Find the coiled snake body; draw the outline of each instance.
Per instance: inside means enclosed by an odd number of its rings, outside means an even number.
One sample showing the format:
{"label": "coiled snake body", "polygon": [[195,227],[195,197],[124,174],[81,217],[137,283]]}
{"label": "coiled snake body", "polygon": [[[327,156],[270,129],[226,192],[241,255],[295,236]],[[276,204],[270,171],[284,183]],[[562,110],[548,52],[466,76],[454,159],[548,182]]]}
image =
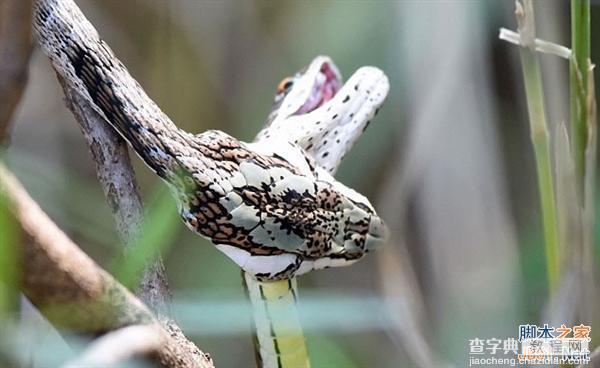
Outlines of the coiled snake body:
{"label": "coiled snake body", "polygon": [[[45,0],[36,2],[34,24],[42,47],[59,73],[96,106],[106,119],[129,143],[146,164],[168,184],[177,200],[183,222],[193,231],[207,238],[245,271],[251,297],[258,291],[264,301],[268,299],[261,282],[274,287],[268,294],[282,300],[292,291],[293,278],[314,269],[350,264],[384,241],[385,227],[366,198],[331,177],[343,156],[358,137],[385,98],[388,87],[387,78],[377,68],[361,67],[342,88],[340,75],[327,57],[319,57],[302,73],[283,83],[276,98],[276,104],[264,129],[253,143],[244,143],[220,131],[192,134],[181,130],[152,102],[71,0]],[[295,352],[287,354],[282,341],[261,353],[265,367],[307,366],[308,362],[284,364],[285,356],[302,355]],[[292,337],[289,349],[295,349]]]}

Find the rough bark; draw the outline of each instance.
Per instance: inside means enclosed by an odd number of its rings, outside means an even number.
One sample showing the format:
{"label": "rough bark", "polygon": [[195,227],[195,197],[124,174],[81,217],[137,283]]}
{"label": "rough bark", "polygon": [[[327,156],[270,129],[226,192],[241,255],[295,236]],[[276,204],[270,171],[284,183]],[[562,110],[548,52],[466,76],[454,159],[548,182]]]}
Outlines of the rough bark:
{"label": "rough bark", "polygon": [[[92,104],[58,74],[58,78],[62,85],[67,106],[72,111],[88,145],[95,165],[96,173],[114,217],[118,232],[126,245],[125,256],[130,252],[136,251],[131,245],[139,233],[143,220],[143,209],[134,172],[128,152],[126,143],[110,126],[96,107]],[[161,256],[157,254],[154,261],[150,260],[146,264],[137,292],[142,301],[163,318],[169,316],[170,293],[166,274]]]}
{"label": "rough bark", "polygon": [[85,351],[80,357],[64,365],[64,368],[91,367],[112,366],[132,359],[141,356],[145,356],[155,353],[164,343],[163,339],[164,334],[153,325],[136,325],[122,328],[108,333],[94,341]]}
{"label": "rough bark", "polygon": [[180,329],[172,322],[159,322],[153,314],[144,304],[87,256],[79,247],[60,230],[27,193],[20,183],[4,166],[0,165],[0,194],[6,196],[8,207],[21,231],[19,275],[15,278],[19,283],[18,287],[56,328],[99,335],[109,331],[132,325],[155,325],[165,343],[156,350],[154,359],[164,367],[214,367],[210,358],[184,337]]}
{"label": "rough bark", "polygon": [[[34,6],[34,27],[42,50],[49,56],[63,89],[67,106],[72,112],[90,149],[92,158],[95,164],[96,173],[114,217],[117,229],[122,240],[126,244],[125,255],[138,251],[132,247],[143,223],[143,209],[134,173],[125,142],[108,123],[99,108],[92,103],[77,77],[72,73],[67,72],[58,60],[53,58],[52,49],[53,45],[51,39],[78,35],[82,37],[89,37],[88,33],[98,36],[92,25],[84,29],[78,26],[77,22],[87,21],[75,3],[71,1],[36,0]],[[162,260],[158,253],[145,264],[137,293],[139,297],[162,318],[168,318],[169,312],[170,296],[167,279]],[[61,27],[46,27],[44,23],[35,20],[46,16],[55,17]],[[59,11],[54,11],[59,7],[71,15],[78,14],[72,17],[61,17]],[[136,95],[141,88],[136,84],[130,91],[130,95]]]}

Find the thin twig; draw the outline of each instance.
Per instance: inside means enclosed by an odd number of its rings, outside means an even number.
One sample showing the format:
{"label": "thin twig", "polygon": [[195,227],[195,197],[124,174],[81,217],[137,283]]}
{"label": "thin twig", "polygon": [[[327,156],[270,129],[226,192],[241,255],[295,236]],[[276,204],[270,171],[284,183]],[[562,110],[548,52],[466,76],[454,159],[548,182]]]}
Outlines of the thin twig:
{"label": "thin twig", "polygon": [[[13,175],[0,163],[0,193],[8,199],[9,208],[21,232],[19,273],[17,279],[21,290],[28,298],[54,326],[60,329],[93,334],[100,334],[127,326],[140,324],[159,325],[159,322],[145,305],[112,277],[97,265],[70,239],[63,233],[39,207]],[[214,367],[210,358],[185,338],[178,327],[169,321],[163,323],[164,344],[158,349],[155,360],[165,367],[198,367],[207,368]]]}
{"label": "thin twig", "polygon": [[2,0],[0,4],[0,102],[0,142],[6,138],[12,116],[24,90],[27,79],[28,64],[32,46],[31,37],[32,0]]}
{"label": "thin twig", "polygon": [[[544,53],[558,56],[565,59],[570,60],[572,53],[570,49],[564,46],[554,43],[540,39],[536,38],[534,41],[534,47],[536,51]],[[521,46],[521,39],[518,33],[508,29],[504,28],[500,28],[499,38],[503,40],[516,45]]]}

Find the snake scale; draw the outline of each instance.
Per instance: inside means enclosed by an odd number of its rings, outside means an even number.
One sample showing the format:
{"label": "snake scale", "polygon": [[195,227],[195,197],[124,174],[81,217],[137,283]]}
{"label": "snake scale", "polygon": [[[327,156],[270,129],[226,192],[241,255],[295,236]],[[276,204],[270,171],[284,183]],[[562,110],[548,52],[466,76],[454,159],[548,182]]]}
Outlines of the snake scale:
{"label": "snake scale", "polygon": [[[131,146],[148,167],[167,183],[177,201],[181,218],[190,230],[209,239],[244,271],[251,300],[275,301],[270,308],[285,311],[276,315],[265,304],[263,312],[255,313],[263,367],[309,367],[301,332],[284,337],[274,332],[273,328],[283,324],[294,324],[294,318],[286,318],[284,300],[295,301],[295,276],[317,269],[351,264],[382,243],[386,234],[385,225],[366,198],[331,177],[340,161],[377,112],[388,92],[388,80],[378,68],[362,67],[342,86],[341,75],[328,57],[318,57],[305,69],[280,83],[273,108],[265,126],[253,143],[244,143],[223,132],[215,130],[192,134],[179,129],[145,93],[72,0],[38,0],[35,4],[34,26],[42,49],[50,59],[56,71],[99,110],[110,124]],[[259,318],[272,318],[271,324],[259,322]],[[288,326],[291,331],[300,326]]]}

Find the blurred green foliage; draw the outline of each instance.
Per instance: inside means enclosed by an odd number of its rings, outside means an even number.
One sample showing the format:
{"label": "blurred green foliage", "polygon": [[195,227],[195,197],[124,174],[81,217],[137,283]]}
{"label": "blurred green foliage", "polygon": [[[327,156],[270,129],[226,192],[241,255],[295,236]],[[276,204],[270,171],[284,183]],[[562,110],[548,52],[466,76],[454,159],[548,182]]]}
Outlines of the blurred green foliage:
{"label": "blurred green foliage", "polygon": [[[12,287],[16,285],[17,269],[19,265],[17,243],[19,239],[17,229],[15,225],[8,198],[0,191],[0,322],[13,320],[17,315],[19,303],[19,292]],[[0,338],[3,336],[0,332]]]}
{"label": "blurred green foliage", "polygon": [[173,208],[173,199],[171,195],[163,186],[157,188],[157,192],[153,194],[148,202],[144,223],[140,230],[140,236],[128,246],[136,251],[126,251],[125,256],[120,255],[109,270],[121,283],[129,288],[133,289],[138,285],[143,271],[146,264],[151,264],[154,258],[158,254],[167,253],[172,246],[176,246],[175,239],[181,225],[181,221],[177,213]]}

